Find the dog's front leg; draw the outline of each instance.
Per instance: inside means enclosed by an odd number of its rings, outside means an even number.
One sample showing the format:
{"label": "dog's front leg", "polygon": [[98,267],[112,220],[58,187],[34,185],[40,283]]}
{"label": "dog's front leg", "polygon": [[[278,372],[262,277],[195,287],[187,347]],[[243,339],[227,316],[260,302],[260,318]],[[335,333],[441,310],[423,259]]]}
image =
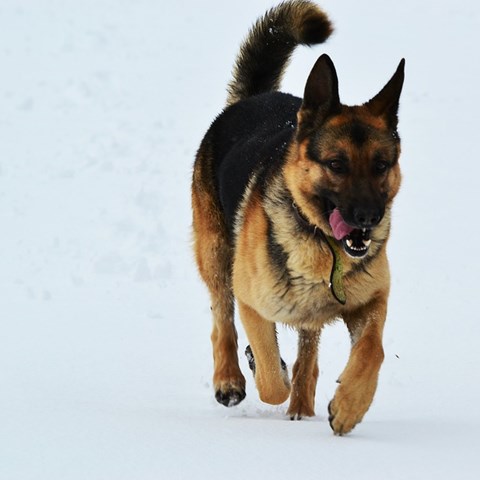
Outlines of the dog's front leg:
{"label": "dog's front leg", "polygon": [[255,364],[255,370],[254,374],[256,384],[259,394],[261,400],[267,403],[275,405],[281,404],[288,399],[290,391],[290,385],[287,372],[282,366],[277,340],[275,324],[265,319],[257,313],[254,309],[239,301],[239,313],[247,335],[254,358]]}
{"label": "dog's front leg", "polygon": [[376,390],[379,370],[384,358],[382,338],[387,306],[387,294],[380,294],[368,304],[343,316],[352,336],[352,347],[348,363],[339,380],[339,385],[333,399],[329,405],[329,421],[334,433],[340,435],[348,433],[360,422],[370,406]]}

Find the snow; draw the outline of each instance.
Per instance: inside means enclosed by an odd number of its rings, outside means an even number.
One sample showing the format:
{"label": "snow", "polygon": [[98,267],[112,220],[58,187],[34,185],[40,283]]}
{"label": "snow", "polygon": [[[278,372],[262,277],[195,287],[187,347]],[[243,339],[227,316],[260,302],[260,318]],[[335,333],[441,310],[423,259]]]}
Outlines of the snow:
{"label": "snow", "polygon": [[[215,402],[211,382],[210,314],[207,293],[197,275],[190,250],[189,184],[194,153],[210,122],[225,104],[225,89],[238,46],[254,19],[273,4],[266,0],[246,0],[240,5],[212,0],[170,3],[147,0],[21,1],[1,0],[0,7],[0,271],[0,478],[7,480],[298,478],[474,479],[480,474],[478,443],[480,388],[478,378],[480,324],[476,308],[479,228],[477,220],[479,163],[476,157],[480,70],[477,59],[480,9],[477,1],[322,1],[337,30],[324,46],[298,51],[285,79],[284,90],[301,96],[308,70],[322,52],[330,54],[338,69],[342,100],[352,104],[366,101],[384,85],[402,57],[406,58],[406,81],[400,111],[404,184],[395,206],[391,244],[392,291],[385,337],[386,357],[375,402],[362,423],[347,437],[332,436],[325,411],[348,355],[348,337],[342,324],[327,328],[322,338],[315,418],[295,423],[285,419],[286,405],[274,407],[260,403],[243,355],[240,363],[248,381],[246,400],[230,410]],[[280,328],[281,354],[291,369],[297,347],[294,332]],[[248,343],[240,327],[240,350]]]}

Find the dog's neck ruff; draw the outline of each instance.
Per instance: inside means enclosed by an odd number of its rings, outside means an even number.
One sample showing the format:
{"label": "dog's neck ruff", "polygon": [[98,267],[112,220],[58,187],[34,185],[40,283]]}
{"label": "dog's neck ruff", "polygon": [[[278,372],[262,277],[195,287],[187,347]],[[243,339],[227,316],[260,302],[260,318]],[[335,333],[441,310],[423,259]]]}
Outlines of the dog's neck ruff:
{"label": "dog's neck ruff", "polygon": [[340,304],[344,305],[346,302],[346,296],[343,283],[343,266],[340,253],[338,246],[333,238],[328,236],[317,226],[310,223],[301,212],[295,202],[292,202],[292,207],[294,214],[294,216],[299,224],[306,230],[310,232],[313,236],[317,236],[323,240],[328,246],[332,254],[333,260],[332,268],[330,276],[330,289],[334,297]]}
{"label": "dog's neck ruff", "polygon": [[312,225],[305,217],[300,211],[298,207],[295,202],[292,202],[292,207],[294,214],[295,218],[302,228],[306,230],[314,235],[319,235],[323,240],[325,236],[323,233],[316,225]]}

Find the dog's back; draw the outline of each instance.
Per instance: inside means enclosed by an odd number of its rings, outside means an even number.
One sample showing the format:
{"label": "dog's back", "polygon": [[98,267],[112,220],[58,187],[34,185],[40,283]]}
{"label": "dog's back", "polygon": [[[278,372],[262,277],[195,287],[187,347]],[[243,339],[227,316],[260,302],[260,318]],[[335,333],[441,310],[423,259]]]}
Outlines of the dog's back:
{"label": "dog's back", "polygon": [[233,78],[228,87],[227,108],[214,122],[204,138],[203,149],[208,148],[210,155],[197,155],[197,162],[209,164],[208,168],[212,173],[213,189],[217,194],[226,223],[228,231],[232,232],[238,206],[252,173],[262,174],[265,169],[274,168],[284,156],[286,147],[295,131],[297,120],[296,115],[302,103],[301,99],[278,91],[284,71],[296,46],[301,44],[310,45],[324,42],[332,32],[332,26],[324,12],[310,1],[284,2],[269,11],[254,24],[242,46],[233,70]]}
{"label": "dog's back", "polygon": [[254,172],[256,176],[268,177],[268,173],[281,167],[287,148],[291,141],[297,124],[296,116],[301,104],[301,99],[290,95],[278,92],[271,92],[258,95],[239,102],[231,106],[215,121],[207,135],[208,140],[214,146],[213,167],[215,174],[215,188],[218,193],[221,206],[229,232],[233,232],[236,214],[241,199]]}

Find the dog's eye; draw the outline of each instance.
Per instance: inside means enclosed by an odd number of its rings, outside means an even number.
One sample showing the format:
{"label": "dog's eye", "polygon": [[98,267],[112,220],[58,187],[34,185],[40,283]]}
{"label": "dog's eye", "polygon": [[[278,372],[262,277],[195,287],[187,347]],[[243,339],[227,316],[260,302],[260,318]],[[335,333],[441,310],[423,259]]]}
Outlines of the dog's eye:
{"label": "dog's eye", "polygon": [[380,175],[386,173],[390,166],[387,162],[379,160],[375,162],[374,167],[374,171],[375,173]]}
{"label": "dog's eye", "polygon": [[332,160],[327,162],[327,165],[330,170],[335,173],[340,174],[344,174],[348,172],[348,168],[345,162],[344,162],[340,160]]}

